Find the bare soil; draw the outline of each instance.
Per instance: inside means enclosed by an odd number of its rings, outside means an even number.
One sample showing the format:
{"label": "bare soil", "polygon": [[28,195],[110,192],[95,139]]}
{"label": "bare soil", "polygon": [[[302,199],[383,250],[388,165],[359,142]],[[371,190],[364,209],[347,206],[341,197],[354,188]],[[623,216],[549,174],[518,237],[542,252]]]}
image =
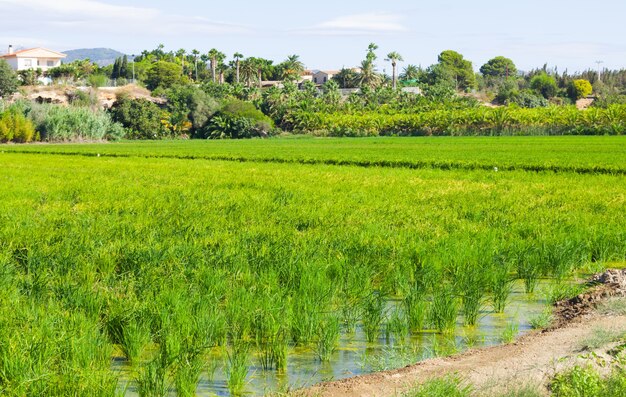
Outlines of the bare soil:
{"label": "bare soil", "polygon": [[[547,384],[555,374],[585,359],[585,353],[582,349],[583,341],[593,335],[598,329],[626,331],[626,316],[601,314],[596,309],[598,303],[605,301],[610,297],[623,297],[626,293],[626,270],[612,270],[594,277],[592,281],[595,285],[587,292],[567,301],[559,302],[555,307],[555,321],[549,329],[530,333],[522,337],[512,344],[468,351],[451,357],[430,359],[401,369],[376,373],[332,382],[322,383],[300,392],[307,396],[330,396],[363,397],[397,396],[414,386],[429,379],[449,375],[459,376],[473,386],[476,395],[489,396],[526,386],[539,387],[547,394]],[[603,346],[592,353],[594,357],[600,357],[615,346]]]}
{"label": "bare soil", "polygon": [[142,87],[132,84],[124,86],[116,87],[90,88],[86,87],[52,86],[35,86],[23,87],[20,93],[15,94],[10,101],[14,101],[20,99],[25,99],[36,102],[43,103],[50,103],[62,105],[68,105],[70,96],[77,91],[88,92],[96,97],[99,107],[104,108],[110,108],[117,99],[118,95],[123,94],[133,99],[145,99],[160,105],[164,104],[164,99],[160,98],[152,97],[150,91]]}

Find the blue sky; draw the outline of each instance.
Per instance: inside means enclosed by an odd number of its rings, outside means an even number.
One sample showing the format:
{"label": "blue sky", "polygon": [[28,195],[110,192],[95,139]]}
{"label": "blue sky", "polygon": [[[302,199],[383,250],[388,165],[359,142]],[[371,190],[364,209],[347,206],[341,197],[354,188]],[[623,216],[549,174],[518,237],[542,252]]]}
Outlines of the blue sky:
{"label": "blue sky", "polygon": [[439,52],[448,49],[459,51],[478,68],[493,56],[502,55],[512,58],[522,71],[547,64],[572,71],[596,67],[595,61],[602,60],[607,68],[626,68],[626,0],[571,1],[555,0],[527,0],[523,1],[479,0],[473,1],[447,0],[440,1],[402,0],[389,1],[323,0],[309,2],[265,1],[205,1],[179,0],[175,1],[67,0],[0,0],[0,53],[10,44],[22,47],[42,46],[58,50],[81,48],[109,47],[131,54],[163,44],[169,49],[196,49],[205,52],[214,47],[230,55],[237,51],[247,56],[259,56],[280,61],[292,54],[298,54],[307,67],[314,69],[337,69],[343,66],[356,66],[363,58],[368,44],[373,41],[379,45],[379,70],[389,69],[383,60],[388,51],[398,51],[406,61],[400,67],[409,63],[426,66],[435,63]]}

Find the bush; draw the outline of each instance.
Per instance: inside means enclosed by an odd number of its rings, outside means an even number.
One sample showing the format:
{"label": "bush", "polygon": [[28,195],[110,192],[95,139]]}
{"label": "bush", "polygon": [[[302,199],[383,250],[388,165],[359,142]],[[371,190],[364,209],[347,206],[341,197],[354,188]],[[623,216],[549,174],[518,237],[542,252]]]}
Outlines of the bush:
{"label": "bush", "polygon": [[24,115],[15,109],[10,109],[0,115],[0,142],[12,142],[23,143],[32,141],[35,136],[35,129],[31,121],[27,119]]}
{"label": "bush", "polygon": [[226,102],[220,111],[211,119],[203,133],[204,137],[215,139],[234,139],[258,137],[267,137],[274,127],[271,119],[265,115],[250,103],[237,100],[231,100]]}
{"label": "bush", "polygon": [[113,120],[121,124],[127,131],[127,137],[133,139],[160,139],[170,136],[164,125],[162,120],[167,118],[159,106],[145,99],[131,99],[125,96],[120,96],[110,110]]}
{"label": "bush", "polygon": [[533,77],[530,83],[531,88],[544,97],[544,98],[549,99],[555,96],[557,92],[557,87],[556,80],[551,76],[544,72]]}
{"label": "bush", "polygon": [[568,96],[574,101],[589,96],[593,92],[593,88],[590,82],[586,80],[582,79],[578,79],[571,82],[568,86]]}
{"label": "bush", "polygon": [[178,124],[191,123],[191,134],[196,136],[201,134],[202,129],[206,126],[210,118],[218,111],[220,106],[218,102],[207,94],[206,92],[194,86],[176,86],[172,88],[165,93],[168,101],[168,109],[171,114],[171,120]]}
{"label": "bush", "polygon": [[117,139],[123,138],[124,133],[122,127],[112,121],[111,116],[100,110],[93,110],[82,107],[75,108],[71,107],[64,107],[45,104],[47,105],[32,105],[26,111],[29,117],[34,123],[43,140],[50,141],[71,141]]}
{"label": "bush", "polygon": [[16,74],[5,60],[0,60],[0,97],[5,97],[10,95],[16,92],[19,85],[19,81]]}
{"label": "bush", "polygon": [[81,90],[77,90],[67,94],[68,99],[69,103],[73,106],[82,107],[96,107],[99,103],[97,92],[93,90],[85,91]]}
{"label": "bush", "polygon": [[87,85],[91,87],[97,88],[106,86],[109,80],[107,76],[100,74],[93,74],[95,75],[90,75],[87,79]]}

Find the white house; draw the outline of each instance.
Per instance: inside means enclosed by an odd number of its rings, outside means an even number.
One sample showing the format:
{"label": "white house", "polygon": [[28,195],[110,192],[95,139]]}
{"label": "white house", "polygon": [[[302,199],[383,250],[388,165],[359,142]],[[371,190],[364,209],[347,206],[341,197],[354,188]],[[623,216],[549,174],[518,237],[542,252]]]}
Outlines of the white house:
{"label": "white house", "polygon": [[322,85],[332,79],[335,75],[339,74],[339,71],[334,70],[332,71],[317,71],[317,72],[313,74],[313,83],[317,84],[318,85]]}
{"label": "white house", "polygon": [[45,72],[52,68],[60,66],[62,61],[67,55],[43,48],[36,48],[14,51],[12,46],[9,46],[8,53],[0,56],[0,59],[4,59],[13,69],[17,71],[33,69],[40,69]]}

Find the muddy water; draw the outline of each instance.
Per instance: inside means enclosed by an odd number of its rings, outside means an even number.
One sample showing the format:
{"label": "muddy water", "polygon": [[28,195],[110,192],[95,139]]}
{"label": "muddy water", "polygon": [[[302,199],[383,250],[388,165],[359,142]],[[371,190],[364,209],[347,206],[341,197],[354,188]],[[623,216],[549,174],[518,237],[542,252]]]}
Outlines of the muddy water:
{"label": "muddy water", "polygon": [[[541,282],[536,289],[536,294],[524,294],[523,284],[519,281],[515,285],[504,314],[492,313],[488,304],[482,312],[478,324],[473,327],[464,327],[462,317],[458,317],[458,325],[454,334],[447,336],[439,335],[432,332],[423,332],[412,335],[401,341],[383,335],[374,343],[368,343],[363,331],[358,328],[354,333],[342,335],[337,349],[330,363],[320,363],[313,348],[291,347],[288,352],[288,365],[284,374],[278,374],[274,371],[263,371],[256,358],[252,356],[245,392],[246,396],[258,396],[277,391],[286,391],[308,386],[323,381],[334,380],[387,369],[399,368],[412,363],[439,355],[447,355],[462,351],[468,348],[490,346],[502,343],[503,334],[512,333],[516,336],[528,332],[531,328],[529,321],[543,311],[547,305],[544,292],[550,285],[546,282]],[[223,361],[225,357],[217,357],[218,365],[211,380],[205,372],[202,377],[196,393],[201,396],[229,396]],[[128,380],[132,377],[123,361],[116,361],[114,365],[122,374],[121,390],[126,388],[126,396],[136,396],[136,390]],[[396,303],[391,301],[388,306],[393,307]]]}

